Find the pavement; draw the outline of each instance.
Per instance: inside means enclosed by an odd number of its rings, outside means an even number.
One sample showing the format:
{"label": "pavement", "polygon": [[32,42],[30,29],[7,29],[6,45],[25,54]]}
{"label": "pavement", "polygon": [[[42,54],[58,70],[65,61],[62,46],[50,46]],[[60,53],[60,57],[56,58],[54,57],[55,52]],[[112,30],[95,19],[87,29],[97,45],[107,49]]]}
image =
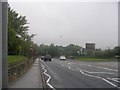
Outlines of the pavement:
{"label": "pavement", "polygon": [[37,58],[30,69],[22,76],[21,76],[16,82],[9,86],[9,88],[44,88],[44,84],[43,86],[44,83],[45,85],[44,80],[42,73],[41,69],[42,71],[41,66],[41,65],[38,58]]}
{"label": "pavement", "polygon": [[118,81],[118,71],[117,66],[118,68],[118,62],[84,62],[80,61],[78,62],[74,60],[70,60],[62,61],[58,59],[52,59],[52,61],[50,62],[45,62],[41,60],[42,66],[43,71],[45,76],[45,80],[47,81],[47,85],[51,88],[55,89],[60,88],[110,88],[108,89],[113,88],[115,89],[118,88],[118,84],[120,84],[120,81]]}

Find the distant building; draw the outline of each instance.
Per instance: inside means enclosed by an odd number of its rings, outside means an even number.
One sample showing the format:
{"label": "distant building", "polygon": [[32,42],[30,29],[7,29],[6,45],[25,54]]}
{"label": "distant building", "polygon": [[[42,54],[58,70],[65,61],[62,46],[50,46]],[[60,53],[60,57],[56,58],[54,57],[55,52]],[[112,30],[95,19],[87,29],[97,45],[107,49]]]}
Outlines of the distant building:
{"label": "distant building", "polygon": [[95,43],[86,43],[86,50],[95,50]]}
{"label": "distant building", "polygon": [[86,51],[86,55],[89,56],[95,57],[95,43],[86,43],[85,46]]}

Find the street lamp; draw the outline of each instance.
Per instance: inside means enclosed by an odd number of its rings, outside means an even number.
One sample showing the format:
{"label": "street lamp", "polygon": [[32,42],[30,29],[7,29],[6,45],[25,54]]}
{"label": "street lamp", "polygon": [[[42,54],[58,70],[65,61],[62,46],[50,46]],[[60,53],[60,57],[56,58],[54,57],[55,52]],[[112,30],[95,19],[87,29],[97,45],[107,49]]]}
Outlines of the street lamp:
{"label": "street lamp", "polygon": [[110,59],[110,47],[106,47],[108,48],[108,59]]}
{"label": "street lamp", "polygon": [[34,48],[33,50],[32,44],[30,50],[31,50],[31,54],[32,60],[34,55],[33,54]]}

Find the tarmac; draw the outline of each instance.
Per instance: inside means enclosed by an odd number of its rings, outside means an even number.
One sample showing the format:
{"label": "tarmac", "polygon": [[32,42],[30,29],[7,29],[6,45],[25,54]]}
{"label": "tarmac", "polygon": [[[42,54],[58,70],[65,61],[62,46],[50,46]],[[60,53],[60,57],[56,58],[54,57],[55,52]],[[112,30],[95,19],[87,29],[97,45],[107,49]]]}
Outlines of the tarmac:
{"label": "tarmac", "polygon": [[45,83],[42,70],[41,67],[40,61],[39,58],[37,58],[29,70],[15,82],[11,85],[10,84],[9,88],[44,88],[45,87]]}

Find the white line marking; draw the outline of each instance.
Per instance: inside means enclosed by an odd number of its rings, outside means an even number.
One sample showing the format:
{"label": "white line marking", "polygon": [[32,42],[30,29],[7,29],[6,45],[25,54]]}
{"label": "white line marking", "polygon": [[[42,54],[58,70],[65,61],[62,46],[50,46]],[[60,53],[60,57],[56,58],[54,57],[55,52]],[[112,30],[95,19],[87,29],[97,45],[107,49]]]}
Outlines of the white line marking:
{"label": "white line marking", "polygon": [[111,69],[105,67],[93,66],[94,67],[107,70],[119,72],[117,71],[119,70]]}
{"label": "white line marking", "polygon": [[104,78],[97,76],[96,76],[89,74],[84,73],[81,69],[77,68],[78,69],[79,69],[82,74],[88,76],[98,78],[103,80],[109,84],[113,86],[118,88],[116,85],[109,81]]}
{"label": "white line marking", "polygon": [[83,69],[84,72],[91,73],[99,73],[108,74],[112,74],[114,73],[104,72],[92,72],[84,70]]}
{"label": "white line marking", "polygon": [[51,76],[45,72],[47,72],[47,69],[45,69],[44,65],[42,69],[44,69],[44,73],[47,77],[48,75],[48,78],[46,82],[47,85],[54,90],[56,90],[49,82],[51,78]]}
{"label": "white line marking", "polygon": [[101,77],[96,76],[89,74],[83,74],[85,75],[97,78],[101,79]]}
{"label": "white line marking", "polygon": [[117,87],[117,86],[104,78],[101,79],[103,80],[115,87]]}
{"label": "white line marking", "polygon": [[70,70],[70,67],[69,68]]}
{"label": "white line marking", "polygon": [[117,85],[116,85],[109,81],[104,78],[96,76],[95,76],[88,74],[83,74],[85,75],[98,78],[103,80],[109,84],[113,86],[118,88]]}
{"label": "white line marking", "polygon": [[77,68],[83,75],[84,73],[81,69]]}
{"label": "white line marking", "polygon": [[100,77],[89,74],[84,73],[83,70],[82,70],[78,68],[76,69],[79,69],[82,74],[85,75],[98,78],[102,78]]}
{"label": "white line marking", "polygon": [[81,70],[80,68],[80,72],[83,74],[86,74]]}
{"label": "white line marking", "polygon": [[113,78],[111,79],[117,80],[120,78]]}
{"label": "white line marking", "polygon": [[[114,84],[113,83],[105,79],[106,78],[98,77],[98,76],[95,76],[90,74],[86,74],[86,73],[84,73],[86,70],[83,70],[83,71],[81,69],[78,68],[76,70],[78,69],[83,75],[90,76],[90,77],[95,77],[96,78],[102,79],[104,81],[111,85],[118,88],[117,85]],[[47,70],[43,68],[46,71],[44,73],[45,73],[45,75],[47,75],[49,77],[48,80],[46,82],[49,87],[53,89],[56,90],[52,85],[49,84],[49,82],[51,78],[51,76],[46,73],[47,72]],[[71,69],[71,67],[68,68],[72,70],[75,70],[75,69]],[[90,73],[92,72],[86,71]],[[99,67],[103,69],[102,67]],[[111,69],[108,69],[111,70]],[[91,66],[89,65],[89,66]],[[83,71],[85,71],[83,72]],[[97,66],[96,67],[97,67]],[[105,68],[106,69],[106,68]]]}
{"label": "white line marking", "polygon": [[70,67],[70,70],[73,70],[78,71],[78,70]]}
{"label": "white line marking", "polygon": [[112,78],[106,78],[108,79],[118,83],[120,83],[120,81],[117,80]]}
{"label": "white line marking", "polygon": [[91,68],[91,65],[87,65],[90,66]]}

